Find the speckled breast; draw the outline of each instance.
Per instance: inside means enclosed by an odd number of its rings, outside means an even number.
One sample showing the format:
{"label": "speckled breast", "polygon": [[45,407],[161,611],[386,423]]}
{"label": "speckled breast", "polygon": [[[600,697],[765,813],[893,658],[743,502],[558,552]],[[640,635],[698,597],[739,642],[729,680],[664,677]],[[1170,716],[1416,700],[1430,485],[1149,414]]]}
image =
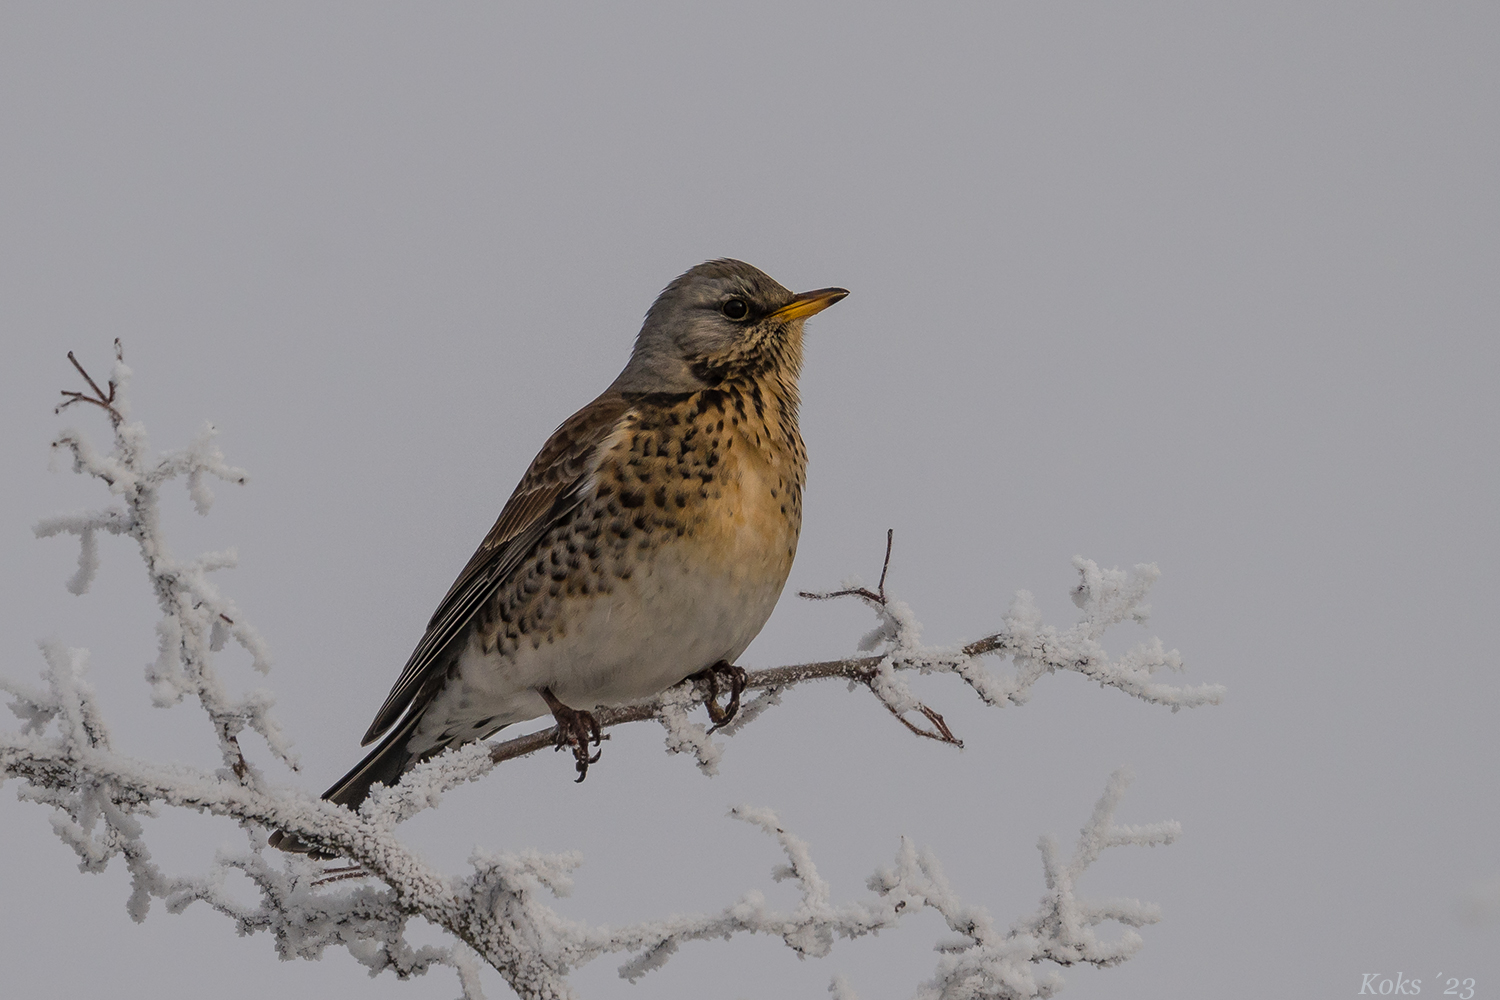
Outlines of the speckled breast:
{"label": "speckled breast", "polygon": [[639,534],[635,542],[642,549],[658,544],[686,544],[701,551],[705,566],[717,566],[730,576],[771,575],[782,583],[790,569],[800,528],[805,455],[792,407],[758,382],[728,383],[661,406],[645,399],[617,436],[599,469],[598,496],[612,511],[608,532],[623,540]]}
{"label": "speckled breast", "polygon": [[479,650],[514,664],[502,672],[506,686],[525,687],[544,673],[575,692],[580,704],[610,703],[650,695],[721,658],[733,659],[748,645],[770,616],[791,568],[800,528],[805,452],[796,427],[794,406],[758,384],[727,384],[684,397],[638,400],[604,448],[595,473],[593,494],[544,538],[533,558],[485,610]]}

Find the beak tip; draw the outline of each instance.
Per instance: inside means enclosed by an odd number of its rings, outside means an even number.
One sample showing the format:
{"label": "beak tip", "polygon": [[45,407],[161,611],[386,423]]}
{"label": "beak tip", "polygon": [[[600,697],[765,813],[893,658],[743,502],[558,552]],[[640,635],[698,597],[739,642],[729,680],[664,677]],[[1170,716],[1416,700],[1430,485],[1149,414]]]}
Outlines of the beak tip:
{"label": "beak tip", "polygon": [[802,319],[822,311],[846,297],[849,293],[847,289],[832,287],[797,294],[787,305],[775,311],[771,316],[787,320]]}

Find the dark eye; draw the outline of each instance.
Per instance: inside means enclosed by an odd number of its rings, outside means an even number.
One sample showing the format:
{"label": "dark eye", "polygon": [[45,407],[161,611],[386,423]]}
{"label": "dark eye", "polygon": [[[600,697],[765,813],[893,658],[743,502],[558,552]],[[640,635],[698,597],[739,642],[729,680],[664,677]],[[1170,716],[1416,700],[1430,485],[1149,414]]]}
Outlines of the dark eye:
{"label": "dark eye", "polygon": [[728,318],[734,321],[744,320],[749,314],[749,306],[742,298],[730,298],[721,307],[722,313]]}

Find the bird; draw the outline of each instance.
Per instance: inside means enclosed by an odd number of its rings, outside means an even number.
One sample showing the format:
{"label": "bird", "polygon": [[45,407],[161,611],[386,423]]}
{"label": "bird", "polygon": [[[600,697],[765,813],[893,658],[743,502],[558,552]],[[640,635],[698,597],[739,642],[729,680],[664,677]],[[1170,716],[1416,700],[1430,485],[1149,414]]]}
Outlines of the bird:
{"label": "bird", "polygon": [[[600,735],[593,709],[642,702],[697,674],[710,682],[709,714],[720,724],[733,714],[746,676],[734,663],[767,622],[788,577],[800,536],[806,453],[797,422],[804,322],[849,294],[836,286],[795,294],[754,266],[729,258],[695,265],[667,285],[648,310],[627,363],[607,389],[560,425],[537,454],[491,528],[442,601],[362,740],[379,744],[322,797],[356,810],[375,783],[394,785],[405,771],[449,748],[486,738],[507,726],[552,714],[560,745],[572,748],[579,782],[597,760]],[[270,845],[320,855],[310,844],[279,830]],[[716,705],[718,684],[731,687],[727,709]]]}

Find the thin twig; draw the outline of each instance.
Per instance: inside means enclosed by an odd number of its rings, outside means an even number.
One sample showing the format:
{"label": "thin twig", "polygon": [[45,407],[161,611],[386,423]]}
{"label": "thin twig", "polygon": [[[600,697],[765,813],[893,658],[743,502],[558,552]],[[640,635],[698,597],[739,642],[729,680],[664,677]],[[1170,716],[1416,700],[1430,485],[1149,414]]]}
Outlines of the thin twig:
{"label": "thin twig", "polygon": [[[95,394],[91,397],[86,393],[62,389],[61,394],[67,398],[54,409],[58,413],[75,403],[82,402],[97,406],[108,412],[113,425],[117,427],[123,420],[122,414],[114,407],[117,385],[112,379],[108,383],[108,393],[102,390],[77,359],[73,352],[69,350],[67,357]],[[117,360],[122,360],[122,348],[118,337],[115,341],[115,347]]]}
{"label": "thin twig", "polygon": [[372,877],[370,873],[362,866],[355,863],[346,867],[324,869],[324,875],[310,883],[312,887],[318,887],[336,882],[359,878]]}
{"label": "thin twig", "polygon": [[934,730],[925,730],[915,725],[893,707],[886,705],[888,711],[910,731],[916,735],[963,748],[964,744],[961,740],[954,736],[941,715],[926,705],[919,703],[916,707],[934,726]]}
{"label": "thin twig", "polygon": [[890,563],[893,540],[894,528],[888,528],[887,535],[887,542],[881,575],[879,580],[878,589],[879,597],[882,604],[885,604],[885,583]]}
{"label": "thin twig", "polygon": [[[69,351],[67,357],[76,369],[88,383],[98,397],[102,400],[106,399],[105,394],[87,372],[76,358],[73,352]],[[107,402],[113,402],[114,388],[115,388],[112,382]]]}
{"label": "thin twig", "polygon": [[850,588],[829,592],[798,591],[798,596],[812,600],[825,600],[848,596],[856,596],[883,607],[888,603],[884,587],[889,567],[893,540],[893,529],[888,529],[885,555],[877,591],[872,591],[865,587]]}

